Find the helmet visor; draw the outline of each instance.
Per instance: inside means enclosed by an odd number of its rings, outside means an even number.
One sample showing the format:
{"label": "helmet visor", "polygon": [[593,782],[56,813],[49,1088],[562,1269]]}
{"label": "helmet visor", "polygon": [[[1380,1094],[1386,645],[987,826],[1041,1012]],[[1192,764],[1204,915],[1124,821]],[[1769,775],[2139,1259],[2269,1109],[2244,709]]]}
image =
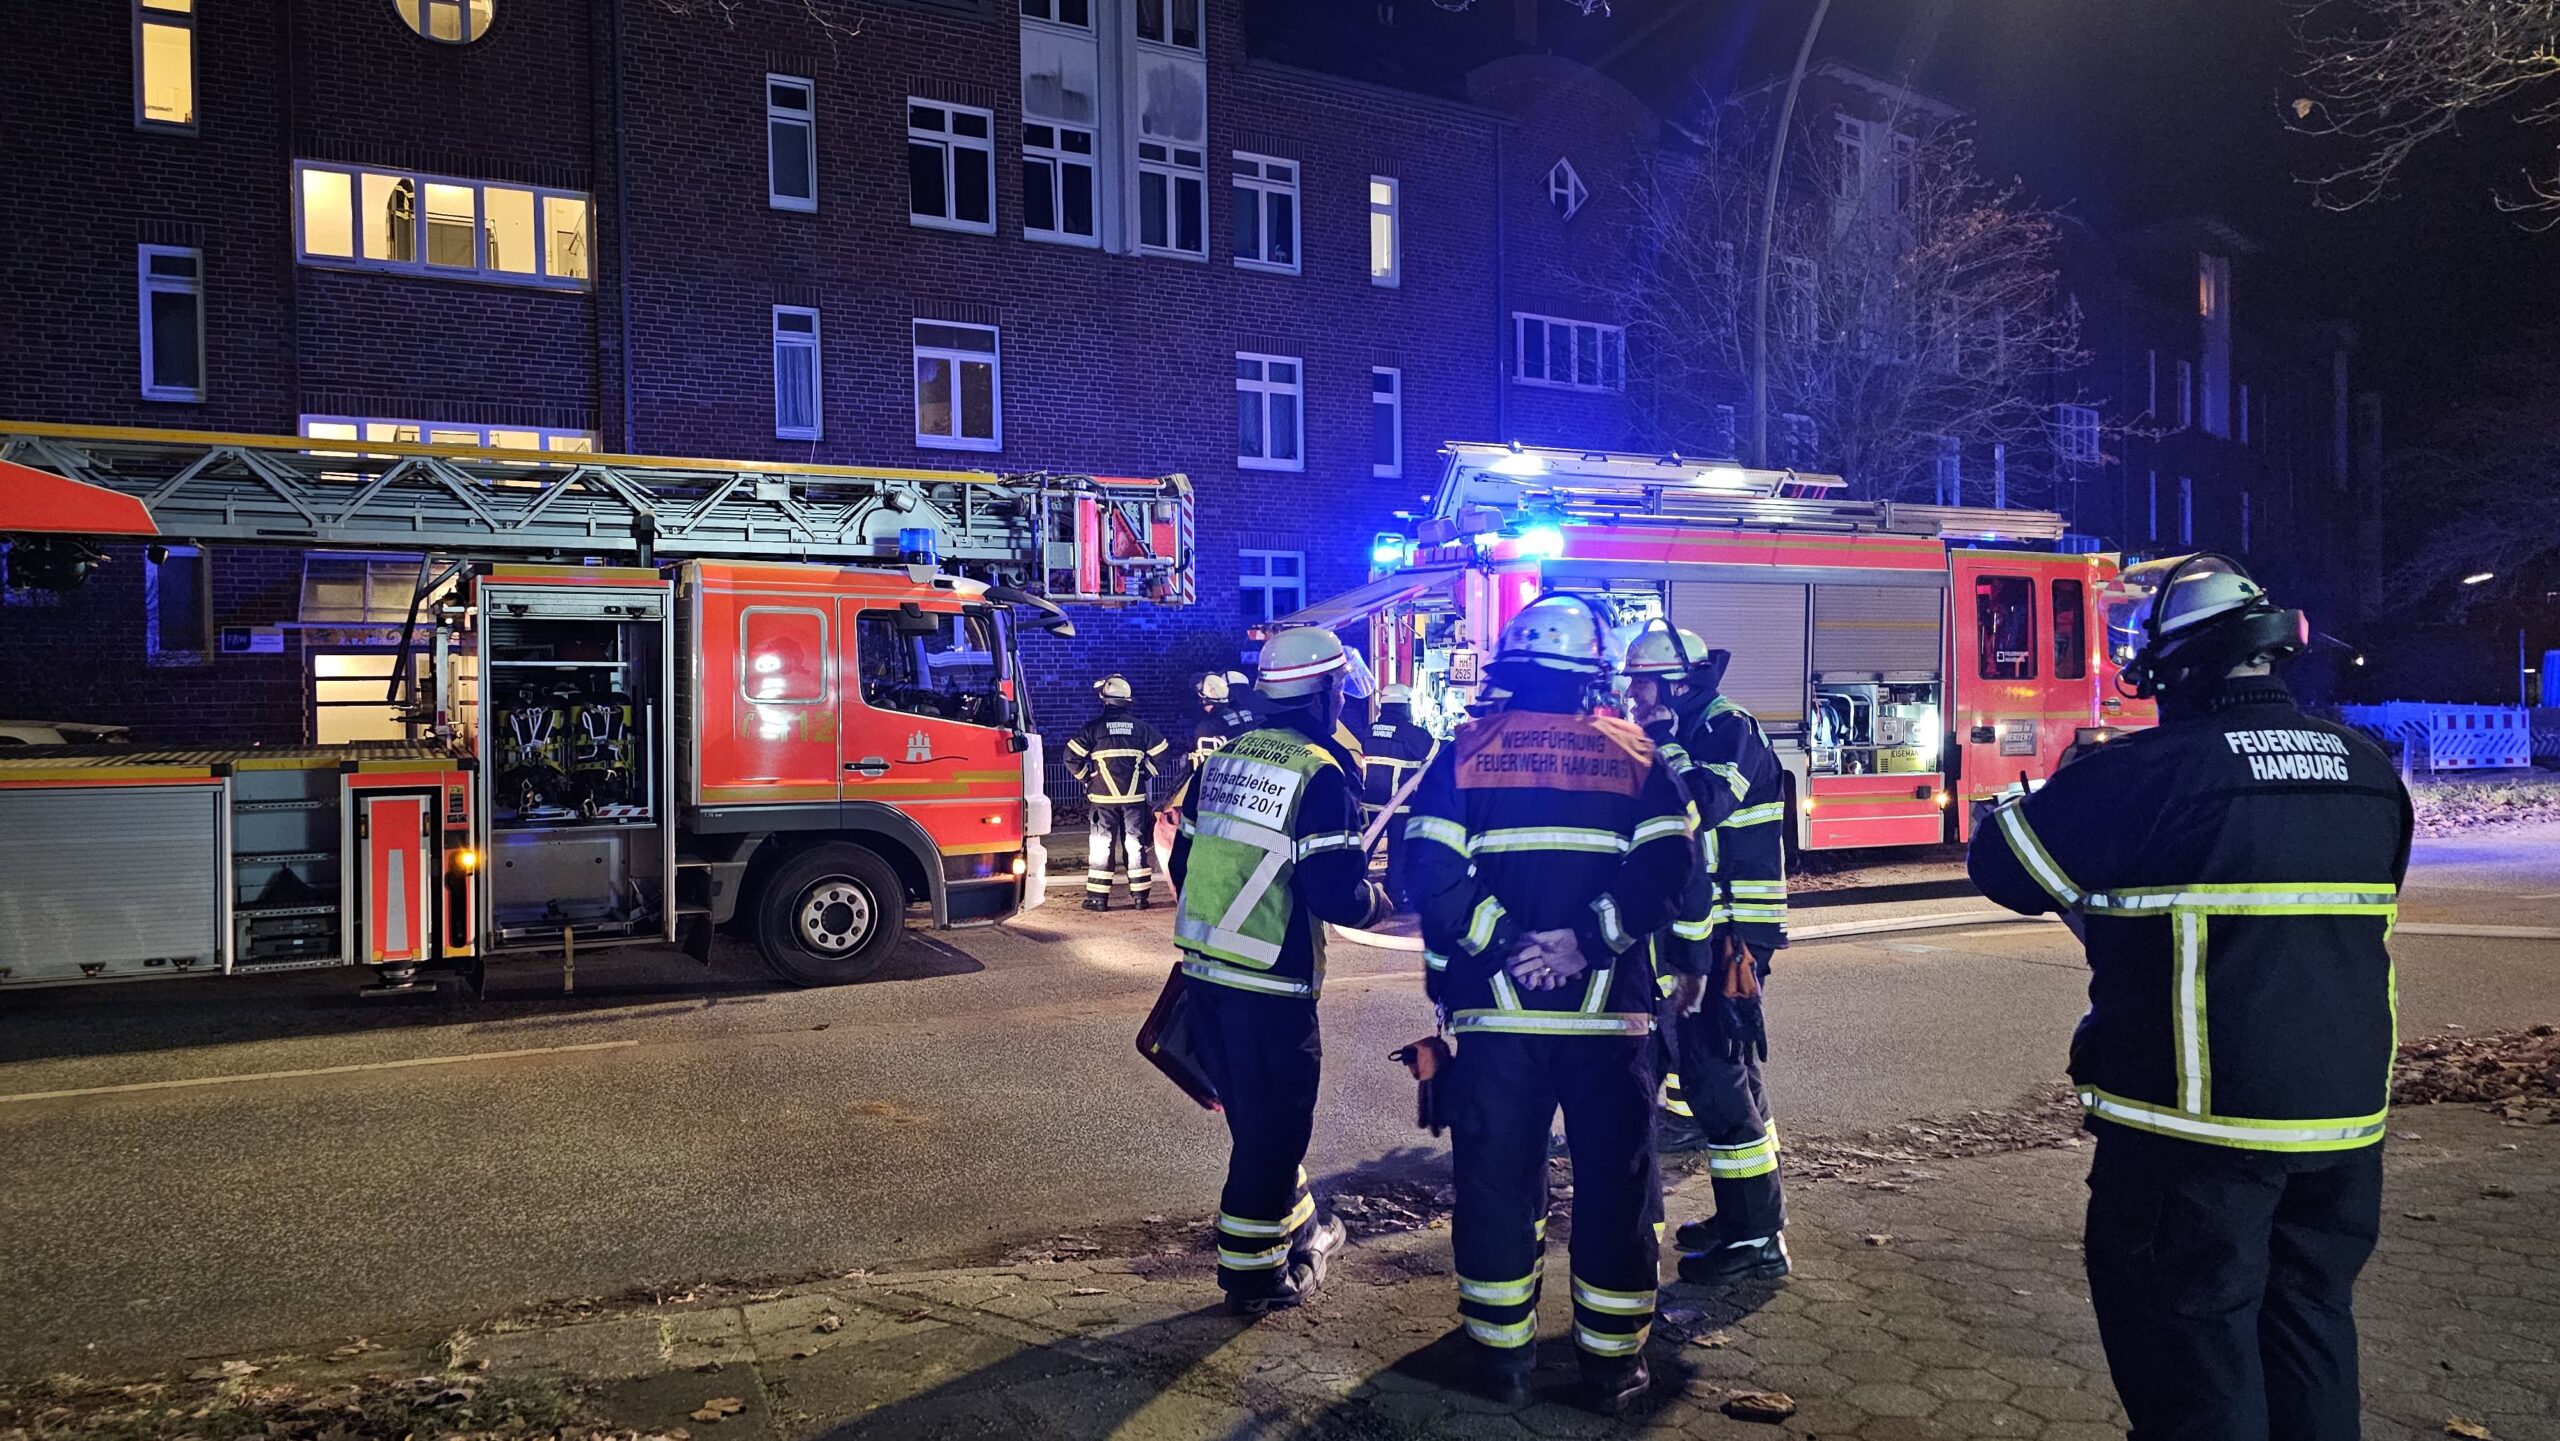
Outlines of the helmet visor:
{"label": "helmet visor", "polygon": [[[2214,576],[2233,576],[2248,582],[2247,573],[2227,558],[2210,553],[2150,560],[2125,570],[2108,585],[2103,600],[2109,654],[2119,667],[2127,663],[2149,643],[2156,620],[2163,631],[2176,628],[2177,604],[2189,587],[2197,586]],[[2181,595],[2172,596],[2173,585]]]}

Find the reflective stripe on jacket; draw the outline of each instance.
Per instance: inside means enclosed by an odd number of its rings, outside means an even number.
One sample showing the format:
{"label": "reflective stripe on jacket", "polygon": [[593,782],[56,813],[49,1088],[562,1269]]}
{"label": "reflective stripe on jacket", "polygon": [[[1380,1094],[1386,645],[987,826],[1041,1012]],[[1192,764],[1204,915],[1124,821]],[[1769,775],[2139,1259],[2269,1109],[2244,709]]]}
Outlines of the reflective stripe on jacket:
{"label": "reflective stripe on jacket", "polygon": [[1116,707],[1108,709],[1071,738],[1065,749],[1069,773],[1082,785],[1087,803],[1099,805],[1141,804],[1148,800],[1148,781],[1159,772],[1170,745],[1150,724],[1129,714],[1125,709]]}
{"label": "reflective stripe on jacket", "polygon": [[1174,928],[1187,973],[1200,980],[1268,994],[1313,997],[1322,989],[1323,919],[1355,924],[1367,919],[1369,892],[1356,809],[1342,761],[1333,750],[1290,727],[1272,726],[1243,734],[1208,757],[1185,804],[1173,861],[1180,892]]}

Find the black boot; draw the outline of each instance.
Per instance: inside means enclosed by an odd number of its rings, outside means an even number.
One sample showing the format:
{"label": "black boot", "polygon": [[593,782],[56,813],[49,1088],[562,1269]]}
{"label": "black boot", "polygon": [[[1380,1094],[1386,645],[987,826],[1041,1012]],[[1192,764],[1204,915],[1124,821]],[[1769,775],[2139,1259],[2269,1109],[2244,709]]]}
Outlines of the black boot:
{"label": "black boot", "polygon": [[1585,1355],[1583,1359],[1579,1398],[1586,1409],[1613,1417],[1625,1406],[1641,1397],[1650,1386],[1649,1370],[1641,1356],[1622,1359],[1601,1359]]}
{"label": "black boot", "polygon": [[1721,1245],[1723,1233],[1720,1216],[1711,1216],[1704,1219],[1682,1223],[1674,1233],[1675,1244],[1681,1252],[1698,1252],[1711,1250]]}
{"label": "black boot", "polygon": [[1728,1285],[1784,1278],[1792,1268],[1782,1234],[1772,1234],[1764,1237],[1723,1243],[1710,1250],[1683,1255],[1679,1268],[1682,1280],[1707,1285]]}
{"label": "black boot", "polygon": [[1310,1299],[1324,1282],[1332,1257],[1347,1243],[1347,1232],[1338,1220],[1328,1219],[1314,1223],[1298,1247],[1292,1251],[1276,1291],[1266,1296],[1229,1297],[1230,1312],[1252,1315],[1300,1306]]}
{"label": "black boot", "polygon": [[1150,896],[1148,892],[1136,892],[1133,897],[1134,910],[1143,911],[1150,909]]}
{"label": "black boot", "polygon": [[1692,1152],[1705,1149],[1708,1144],[1705,1133],[1694,1118],[1681,1116],[1663,1107],[1655,1112],[1657,1155]]}
{"label": "black boot", "polygon": [[[1531,1367],[1526,1364],[1490,1359],[1493,1354],[1490,1348],[1477,1347],[1486,1357],[1477,1362],[1470,1375],[1468,1389],[1485,1399],[1504,1406],[1523,1407],[1535,1400],[1531,1384]],[[1525,1358],[1530,1354],[1527,1347],[1519,1353]]]}
{"label": "black boot", "polygon": [[1107,912],[1109,908],[1109,894],[1088,892],[1084,898],[1083,909],[1095,912]]}

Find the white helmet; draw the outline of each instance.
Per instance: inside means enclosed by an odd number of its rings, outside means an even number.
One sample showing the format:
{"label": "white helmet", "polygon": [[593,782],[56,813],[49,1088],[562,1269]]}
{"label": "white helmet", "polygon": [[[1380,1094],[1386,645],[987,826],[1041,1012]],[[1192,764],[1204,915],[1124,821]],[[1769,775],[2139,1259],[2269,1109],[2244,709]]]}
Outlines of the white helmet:
{"label": "white helmet", "polygon": [[1643,629],[1630,644],[1622,669],[1628,675],[1683,676],[1708,660],[1709,649],[1703,637],[1685,629],[1676,630],[1664,622]]}
{"label": "white helmet", "polygon": [[1258,689],[1272,699],[1300,699],[1316,695],[1327,685],[1327,678],[1348,668],[1348,659],[1343,644],[1331,631],[1315,626],[1298,626],[1279,631],[1263,644],[1260,655]]}
{"label": "white helmet", "polygon": [[1094,684],[1095,693],[1106,703],[1124,703],[1133,700],[1133,688],[1124,676],[1114,673],[1097,680]]}
{"label": "white helmet", "polygon": [[1412,699],[1411,687],[1401,684],[1389,684],[1380,689],[1377,695],[1378,702],[1383,705],[1394,705],[1409,704]]}
{"label": "white helmet", "polygon": [[1606,654],[1597,616],[1591,606],[1569,596],[1549,595],[1529,603],[1502,629],[1495,663],[1527,665],[1562,674],[1596,675],[1606,668]]}
{"label": "white helmet", "polygon": [[1249,677],[1241,671],[1231,670],[1224,673],[1224,679],[1232,696],[1234,692],[1252,689],[1252,683]]}
{"label": "white helmet", "polygon": [[2309,626],[2302,612],[2279,608],[2237,562],[2216,553],[2200,553],[2146,562],[2126,570],[2111,583],[2104,595],[2109,649],[2128,681],[2142,697],[2219,681],[2231,668],[2251,662],[2280,660],[2309,648]]}
{"label": "white helmet", "polygon": [[1231,699],[1231,691],[1227,678],[1221,673],[1212,672],[1202,675],[1195,683],[1195,693],[1200,700],[1214,704],[1224,704]]}

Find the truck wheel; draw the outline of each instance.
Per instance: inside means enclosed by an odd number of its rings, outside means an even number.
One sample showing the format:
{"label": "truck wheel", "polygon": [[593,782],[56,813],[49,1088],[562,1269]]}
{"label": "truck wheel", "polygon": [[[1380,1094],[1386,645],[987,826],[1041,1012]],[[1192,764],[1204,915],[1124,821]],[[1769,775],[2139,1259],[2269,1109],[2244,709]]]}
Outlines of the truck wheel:
{"label": "truck wheel", "polygon": [[841,842],[817,845],[787,858],[768,878],[759,897],[755,915],[757,944],[770,969],[783,981],[796,986],[833,985],[861,980],[876,972],[894,950],[904,929],[905,892],[897,874],[883,858],[864,848]]}

